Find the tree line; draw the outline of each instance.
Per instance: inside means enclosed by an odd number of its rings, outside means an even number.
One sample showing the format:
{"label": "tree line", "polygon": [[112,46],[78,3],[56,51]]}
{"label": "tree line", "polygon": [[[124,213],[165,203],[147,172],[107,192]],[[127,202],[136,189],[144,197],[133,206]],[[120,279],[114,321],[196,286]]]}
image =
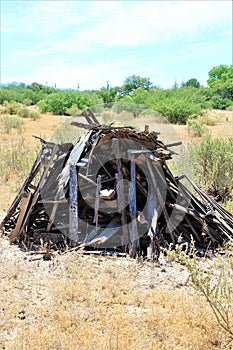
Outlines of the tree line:
{"label": "tree line", "polygon": [[203,87],[196,78],[192,78],[178,86],[175,84],[171,89],[163,89],[153,84],[149,78],[133,75],[126,78],[122,86],[112,87],[107,84],[107,87],[102,87],[98,90],[94,91],[84,91],[62,90],[40,84],[35,82],[30,85],[25,85],[24,83],[12,84],[0,87],[0,104],[4,104],[4,102],[16,102],[21,103],[27,106],[33,105],[37,105],[42,113],[49,112],[60,115],[71,115],[77,113],[87,107],[101,106],[110,107],[114,106],[116,112],[123,110],[130,110],[135,116],[139,115],[142,109],[149,109],[157,112],[161,114],[173,123],[185,123],[190,116],[201,115],[205,110],[213,108],[214,109],[229,110],[233,109],[233,66],[221,65],[212,68],[208,74],[207,87]]}

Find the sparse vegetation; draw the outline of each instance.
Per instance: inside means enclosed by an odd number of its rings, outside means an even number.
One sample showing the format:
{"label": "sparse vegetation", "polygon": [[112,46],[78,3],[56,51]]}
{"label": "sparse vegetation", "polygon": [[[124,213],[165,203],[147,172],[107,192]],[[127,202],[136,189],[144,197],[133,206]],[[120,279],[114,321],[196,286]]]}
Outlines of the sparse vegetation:
{"label": "sparse vegetation", "polygon": [[81,135],[84,134],[83,130],[81,130],[71,125],[70,120],[68,121],[63,123],[58,127],[55,129],[52,137],[52,141],[54,142],[61,143],[70,142],[75,144]]}
{"label": "sparse vegetation", "polygon": [[6,182],[11,180],[15,180],[16,175],[17,177],[17,183],[22,182],[28,174],[35,159],[36,153],[36,148],[30,148],[29,144],[27,143],[25,139],[21,138],[20,140],[16,142],[5,139],[3,139],[0,145],[0,173],[1,181]]}
{"label": "sparse vegetation", "polygon": [[12,129],[16,129],[18,133],[21,133],[22,131],[22,127],[24,123],[24,121],[20,118],[16,116],[10,115],[5,115],[0,118],[0,122],[2,127],[3,132],[7,134],[10,134],[12,130]]}
{"label": "sparse vegetation", "polygon": [[206,130],[205,123],[199,118],[192,118],[190,117],[187,121],[187,129],[190,135],[194,137],[202,137]]}
{"label": "sparse vegetation", "polygon": [[198,183],[201,187],[218,200],[224,201],[228,199],[232,199],[233,181],[233,138],[226,139],[218,138],[214,138],[209,135],[204,136],[200,142],[196,142],[189,146],[189,163],[192,168],[196,183]]}
{"label": "sparse vegetation", "polygon": [[218,256],[211,260],[207,259],[203,261],[197,257],[198,253],[193,245],[190,249],[186,244],[177,245],[173,251],[166,251],[169,257],[177,260],[188,268],[189,275],[189,280],[196,290],[205,297],[206,300],[209,304],[215,316],[220,327],[226,332],[229,339],[228,344],[233,344],[233,259],[232,250],[233,246],[231,242],[226,247],[226,252],[224,257]]}

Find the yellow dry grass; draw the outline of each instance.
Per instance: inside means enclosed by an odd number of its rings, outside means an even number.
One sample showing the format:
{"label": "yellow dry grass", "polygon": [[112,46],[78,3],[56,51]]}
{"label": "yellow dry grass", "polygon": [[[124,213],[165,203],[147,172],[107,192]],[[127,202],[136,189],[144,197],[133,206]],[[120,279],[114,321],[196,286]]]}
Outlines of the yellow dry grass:
{"label": "yellow dry grass", "polygon": [[219,328],[214,317],[205,301],[200,297],[189,287],[179,281],[173,283],[172,274],[185,275],[184,268],[176,266],[164,261],[162,265],[122,258],[85,256],[74,252],[63,256],[57,256],[51,261],[36,260],[34,256],[31,261],[25,253],[17,251],[17,247],[9,247],[5,242],[0,246],[9,249],[0,255],[1,321],[0,349],[28,349],[41,350],[62,349],[66,350],[75,349],[136,349],[197,350],[226,349],[225,336]]}

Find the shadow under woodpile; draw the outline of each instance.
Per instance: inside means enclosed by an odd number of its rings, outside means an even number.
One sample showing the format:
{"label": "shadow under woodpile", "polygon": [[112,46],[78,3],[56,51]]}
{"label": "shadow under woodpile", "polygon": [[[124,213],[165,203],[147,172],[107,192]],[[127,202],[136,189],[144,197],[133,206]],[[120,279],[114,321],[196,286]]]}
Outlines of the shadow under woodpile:
{"label": "shadow under woodpile", "polygon": [[[143,133],[131,127],[117,127],[100,125],[91,110],[87,109],[83,113],[88,123],[72,122],[74,126],[86,129],[87,133],[80,137],[75,145],[70,143],[58,144],[42,140],[43,146],[32,168],[19,193],[13,202],[0,226],[3,235],[7,235],[12,242],[20,243],[29,248],[44,242],[51,247],[62,249],[68,246],[97,252],[114,251],[120,254],[128,253],[132,256],[140,255],[152,258],[158,257],[160,248],[183,243],[190,245],[194,243],[197,250],[203,253],[207,250],[216,248],[228,240],[233,241],[233,216],[224,209],[197,186],[185,175],[174,177],[167,164],[173,153],[170,149],[177,144],[164,145],[158,138],[158,133],[150,132],[147,125]],[[184,180],[189,182],[189,189],[184,184]]]}

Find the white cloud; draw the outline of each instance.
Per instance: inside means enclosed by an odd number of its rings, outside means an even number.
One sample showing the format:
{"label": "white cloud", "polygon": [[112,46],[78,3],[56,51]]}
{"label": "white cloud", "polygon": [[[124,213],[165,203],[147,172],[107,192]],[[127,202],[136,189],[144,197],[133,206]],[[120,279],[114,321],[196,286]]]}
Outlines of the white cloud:
{"label": "white cloud", "polygon": [[[140,45],[151,44],[155,44],[161,42],[169,42],[191,38],[195,37],[199,33],[203,31],[210,31],[215,27],[222,26],[231,22],[231,1],[195,1],[83,1],[79,2],[61,1],[43,1],[35,4],[29,12],[21,20],[22,27],[27,26],[32,32],[39,30],[39,34],[45,38],[53,34],[51,41],[47,40],[49,48],[45,53],[60,51],[77,52],[86,52],[91,51],[98,45],[108,48],[121,47],[136,47]],[[72,24],[71,31],[68,30]]]}
{"label": "white cloud", "polygon": [[[57,83],[57,87],[76,87],[79,82],[81,89],[98,88],[109,80],[112,85],[121,85],[125,77],[138,72],[142,75],[152,77],[151,72],[158,77],[163,63],[163,70],[167,70],[170,61],[174,68],[174,57],[168,57],[167,51],[172,48],[178,65],[192,57],[195,61],[195,56],[207,51],[207,47],[213,52],[215,46],[217,51],[219,46],[232,36],[231,29],[232,14],[231,9],[232,5],[231,1],[60,1],[15,1],[16,9],[11,8],[10,13],[6,14],[3,27],[6,36],[15,33],[12,37],[15,43],[14,51],[11,57],[8,51],[4,56],[8,57],[6,64],[10,67],[10,60],[27,67],[27,72],[21,72],[18,77],[14,76],[12,80],[16,80],[28,82],[32,81]],[[177,51],[181,43],[183,51]],[[113,56],[116,51],[117,57]],[[162,47],[163,51],[158,51]],[[34,65],[32,70],[32,61]]]}

